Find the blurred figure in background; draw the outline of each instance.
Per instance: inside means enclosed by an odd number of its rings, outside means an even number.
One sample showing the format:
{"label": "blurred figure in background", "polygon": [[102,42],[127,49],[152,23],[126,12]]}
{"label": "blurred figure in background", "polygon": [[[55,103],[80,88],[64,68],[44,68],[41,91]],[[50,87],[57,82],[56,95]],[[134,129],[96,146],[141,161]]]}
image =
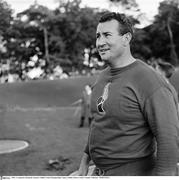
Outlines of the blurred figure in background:
{"label": "blurred figure in background", "polygon": [[90,126],[92,120],[91,109],[91,93],[92,91],[90,86],[88,85],[86,85],[83,92],[81,100],[81,115],[79,127],[83,127],[84,125],[84,123],[87,119]]}
{"label": "blurred figure in background", "polygon": [[169,84],[169,79],[172,75],[174,73],[175,69],[173,65],[167,62],[159,61],[158,64],[157,62],[155,67],[154,67],[156,71],[164,77]]}
{"label": "blurred figure in background", "polygon": [[92,90],[90,85],[86,85],[84,88],[83,92],[82,93],[82,97],[78,100],[71,104],[74,106],[74,105],[78,105],[80,107],[78,108],[77,108],[74,114],[77,115],[80,111],[80,123],[78,127],[80,128],[84,126],[85,121],[89,120],[88,121],[89,127],[93,118],[91,112],[91,96]]}

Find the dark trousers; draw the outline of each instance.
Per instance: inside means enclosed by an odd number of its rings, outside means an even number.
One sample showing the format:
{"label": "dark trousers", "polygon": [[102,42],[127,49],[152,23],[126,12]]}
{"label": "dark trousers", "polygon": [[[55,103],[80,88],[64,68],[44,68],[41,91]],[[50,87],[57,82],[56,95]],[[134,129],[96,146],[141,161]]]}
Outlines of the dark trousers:
{"label": "dark trousers", "polygon": [[[85,117],[83,115],[80,120],[80,122],[79,127],[83,127],[84,125]],[[92,117],[88,117],[88,122],[89,126],[90,126],[93,119]]]}
{"label": "dark trousers", "polygon": [[145,158],[140,159],[142,160],[137,160],[134,162],[126,163],[114,168],[112,168],[107,170],[103,170],[97,167],[94,170],[92,176],[152,176],[155,162],[155,158],[152,156]]}

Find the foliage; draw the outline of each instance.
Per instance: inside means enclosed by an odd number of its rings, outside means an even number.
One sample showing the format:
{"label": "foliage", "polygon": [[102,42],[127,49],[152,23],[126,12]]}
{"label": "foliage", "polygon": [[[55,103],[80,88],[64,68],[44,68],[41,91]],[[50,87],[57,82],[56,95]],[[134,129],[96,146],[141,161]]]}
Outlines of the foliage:
{"label": "foliage", "polygon": [[145,29],[136,29],[134,35],[134,37],[132,41],[131,46],[132,54],[137,58],[139,58],[145,61],[147,61],[147,59],[149,59],[152,55],[152,49],[151,51],[149,44],[150,40],[150,36],[149,38],[148,34]]}
{"label": "foliage", "polygon": [[97,22],[97,14],[94,10],[94,9],[86,7],[84,8],[80,8],[80,2],[82,1],[77,0],[73,1],[69,1],[66,3],[61,3],[58,9],[55,10],[56,19],[53,23],[51,31],[55,34],[59,34],[62,41],[63,42],[65,42],[65,46],[64,44],[62,49],[63,53],[59,54],[62,58],[69,60],[70,59],[74,67],[78,67],[82,64],[83,58],[83,54],[84,48],[91,48],[91,46],[95,44],[95,33]]}
{"label": "foliage", "polygon": [[1,0],[0,1],[0,36],[4,36],[3,35],[6,31],[8,27],[9,27],[12,20],[12,9],[10,7],[5,1]]}
{"label": "foliage", "polygon": [[137,5],[136,0],[108,0],[111,1],[113,3],[118,3],[124,6],[128,9],[130,9],[132,7],[138,7],[138,3]]}
{"label": "foliage", "polygon": [[6,52],[4,48],[4,44],[5,42],[3,36],[4,38],[5,33],[6,33],[8,28],[10,27],[11,23],[12,19],[13,21],[12,14],[12,10],[8,4],[5,1],[1,0],[0,1],[0,54],[1,62],[6,61],[4,60],[5,56],[4,58],[4,53]]}
{"label": "foliage", "polygon": [[152,51],[152,55],[157,58],[162,58],[167,61],[175,65],[179,64],[178,63],[179,49],[178,41],[179,43],[179,30],[178,32],[179,26],[179,11],[178,4],[175,3],[175,1],[165,1],[161,3],[160,2],[159,12],[154,21],[153,24],[146,28],[145,28],[148,32],[148,34],[150,37],[149,45]]}
{"label": "foliage", "polygon": [[[26,10],[18,14],[16,17],[12,18],[12,11],[7,3],[1,0],[0,1],[0,28],[1,44],[7,49],[4,52],[0,51],[1,61],[10,61],[10,65],[13,72],[19,74],[20,78],[23,79],[23,73],[28,71],[30,69],[29,62],[34,61],[34,66],[44,68],[46,74],[53,72],[53,69],[58,65],[62,66],[63,69],[68,72],[76,69],[81,70],[85,68],[84,63],[84,50],[89,51],[89,61],[100,57],[95,49],[95,36],[97,23],[100,15],[104,12],[94,8],[86,7],[81,7],[81,0],[66,0],[68,1],[60,0],[59,7],[54,10],[51,10],[44,6],[38,5],[37,3],[31,6]],[[143,59],[146,61],[152,58],[162,58],[166,61],[176,64],[178,63],[179,49],[179,22],[179,10],[178,1],[172,0],[166,0],[160,4],[158,14],[151,25],[142,29],[135,28],[134,40],[132,42],[132,52],[135,57]],[[113,3],[118,3],[123,4],[125,8],[132,9],[132,7],[137,7],[136,1],[120,0],[109,0]],[[139,24],[139,20],[130,15],[130,17],[134,25]],[[32,58],[36,57],[35,62]]]}
{"label": "foliage", "polygon": [[[44,59],[47,66],[42,67],[50,72],[51,72],[55,66],[60,65],[65,68],[68,68],[67,71],[71,71],[72,67],[78,69],[83,68],[84,49],[87,48],[91,50],[95,44],[95,34],[97,22],[99,14],[97,10],[88,7],[82,8],[80,6],[81,1],[77,0],[72,1],[68,1],[65,3],[60,3],[59,7],[53,11],[43,6],[36,4],[32,6],[28,9],[18,14],[16,18],[3,37],[6,41],[6,46],[8,53],[6,54],[7,58],[10,58],[13,69],[21,76],[24,69],[21,68],[22,63],[25,64],[25,70],[28,71],[28,64],[32,59],[34,55],[38,56],[38,60]],[[39,63],[37,60],[36,64],[38,67]]]}
{"label": "foliage", "polygon": [[[33,6],[27,10],[17,15],[17,17],[13,22],[13,23],[9,28],[4,37],[6,41],[7,55],[8,58],[11,59],[11,63],[12,69],[22,77],[23,70],[27,71],[28,66],[27,68],[28,63],[34,55],[38,55],[41,58],[43,58],[43,53],[44,55],[43,48],[43,44],[45,43],[42,43],[44,38],[42,29],[37,25],[39,24],[35,22],[38,21],[39,14],[35,13],[34,10],[35,10]],[[33,22],[33,21],[37,16],[37,20]],[[25,64],[24,68],[21,64]]]}

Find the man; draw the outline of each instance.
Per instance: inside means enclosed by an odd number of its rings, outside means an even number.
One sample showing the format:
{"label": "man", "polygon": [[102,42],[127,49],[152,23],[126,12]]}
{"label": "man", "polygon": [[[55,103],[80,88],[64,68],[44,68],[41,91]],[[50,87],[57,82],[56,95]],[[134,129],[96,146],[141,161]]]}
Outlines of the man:
{"label": "man", "polygon": [[178,119],[177,106],[177,98],[166,82],[162,77],[146,64],[141,61],[134,58],[131,53],[130,48],[130,43],[133,35],[132,26],[129,20],[123,14],[115,13],[108,13],[102,16],[97,27],[96,36],[96,46],[102,59],[108,63],[108,67],[102,72],[94,86],[92,91],[91,108],[94,119],[91,125],[87,146],[83,155],[78,172],[82,176],[87,175],[90,160],[92,160],[96,166],[93,175],[117,176],[128,175],[175,175],[176,171],[177,157],[177,123]]}

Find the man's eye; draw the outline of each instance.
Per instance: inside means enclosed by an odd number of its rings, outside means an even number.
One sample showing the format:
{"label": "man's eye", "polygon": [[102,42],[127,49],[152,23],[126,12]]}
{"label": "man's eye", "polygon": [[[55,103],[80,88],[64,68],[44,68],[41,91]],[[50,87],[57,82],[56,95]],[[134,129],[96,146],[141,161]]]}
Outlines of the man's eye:
{"label": "man's eye", "polygon": [[111,35],[109,34],[105,34],[106,37],[109,37]]}

